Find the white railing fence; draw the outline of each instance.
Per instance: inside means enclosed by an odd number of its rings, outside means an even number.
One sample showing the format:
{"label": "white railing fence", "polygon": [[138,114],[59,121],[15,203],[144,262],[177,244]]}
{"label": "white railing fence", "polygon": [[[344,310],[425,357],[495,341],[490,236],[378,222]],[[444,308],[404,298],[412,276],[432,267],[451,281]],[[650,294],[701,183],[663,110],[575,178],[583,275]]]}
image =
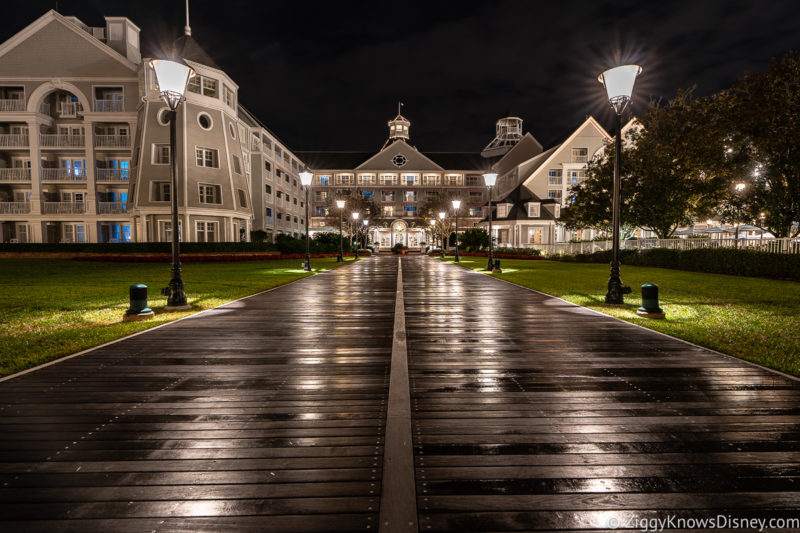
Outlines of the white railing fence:
{"label": "white railing fence", "polygon": [[[741,238],[737,240],[733,238],[725,238],[723,239],[636,239],[621,241],[620,248],[626,250],[641,250],[659,248],[682,250],[705,248],[738,248],[780,253],[796,254],[800,253],[800,238]],[[612,240],[548,244],[528,244],[529,247],[540,250],[546,254],[568,255],[583,254],[611,250]]]}

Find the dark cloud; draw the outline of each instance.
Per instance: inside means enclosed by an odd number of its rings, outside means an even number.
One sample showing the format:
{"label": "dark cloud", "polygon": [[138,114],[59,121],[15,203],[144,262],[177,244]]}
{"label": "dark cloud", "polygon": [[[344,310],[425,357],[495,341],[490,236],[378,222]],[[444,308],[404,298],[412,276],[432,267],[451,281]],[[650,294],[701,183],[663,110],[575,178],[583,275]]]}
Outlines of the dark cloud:
{"label": "dark cloud", "polygon": [[[427,151],[481,149],[493,136],[495,119],[509,111],[523,117],[526,128],[547,145],[578,124],[588,113],[609,124],[611,116],[596,77],[601,70],[622,62],[640,62],[645,70],[636,87],[636,108],[640,109],[650,98],[667,97],[677,89],[697,84],[699,94],[708,94],[733,83],[744,71],[765,69],[770,58],[800,47],[796,23],[800,18],[800,2],[703,1],[647,2],[638,1],[550,2],[535,1],[383,2],[273,0],[269,2],[191,2],[193,35],[240,86],[240,100],[294,149],[375,149],[381,146],[398,100],[405,102],[404,114],[412,121],[412,141]],[[102,15],[127,15],[142,28],[144,45],[153,50],[181,33],[183,26],[183,2],[97,0],[89,2],[59,1],[59,12],[77,16],[90,25],[102,25]],[[7,38],[56,4],[32,1],[16,8],[14,15],[0,21],[1,39]]]}

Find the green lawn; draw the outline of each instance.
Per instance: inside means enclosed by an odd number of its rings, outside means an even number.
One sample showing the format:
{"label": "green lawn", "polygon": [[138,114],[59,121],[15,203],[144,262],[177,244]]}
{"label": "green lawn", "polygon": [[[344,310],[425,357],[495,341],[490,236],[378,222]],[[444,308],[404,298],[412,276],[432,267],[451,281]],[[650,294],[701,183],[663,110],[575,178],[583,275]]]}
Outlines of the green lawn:
{"label": "green lawn", "polygon": [[[55,259],[0,259],[0,279],[4,280],[0,301],[0,375],[7,375],[133,333],[183,317],[261,291],[310,275],[301,269],[302,259],[224,263],[185,263],[182,271],[188,298],[194,309],[190,311],[164,312],[166,300],[159,292],[170,280],[170,265],[165,263],[134,263],[90,262]],[[121,318],[129,304],[128,289],[134,282],[148,285],[149,303],[157,316],[149,321],[122,323]],[[337,265],[335,258],[311,259],[315,271],[327,270]]]}
{"label": "green lawn", "polygon": [[[622,281],[633,288],[632,294],[626,296],[627,305],[622,308],[603,306],[609,270],[609,265],[547,261],[501,259],[503,272],[495,276],[566,300],[679,338],[794,375],[800,375],[800,283],[642,267],[622,266]],[[639,317],[635,312],[641,303],[641,284],[650,282],[659,285],[661,306],[668,316],[664,321]],[[463,257],[460,265],[477,270],[485,268],[487,258]]]}

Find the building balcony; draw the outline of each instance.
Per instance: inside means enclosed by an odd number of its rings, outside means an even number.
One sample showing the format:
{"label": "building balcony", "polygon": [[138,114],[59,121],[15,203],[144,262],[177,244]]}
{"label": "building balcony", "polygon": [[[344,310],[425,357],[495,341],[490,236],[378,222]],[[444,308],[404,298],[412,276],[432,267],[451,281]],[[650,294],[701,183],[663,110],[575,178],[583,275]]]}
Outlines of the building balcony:
{"label": "building balcony", "polygon": [[31,204],[28,202],[0,202],[0,214],[26,214],[31,212]]}
{"label": "building balcony", "polygon": [[23,182],[31,182],[31,168],[5,168],[0,170],[0,182],[8,182],[12,183]]}
{"label": "building balcony", "polygon": [[81,214],[85,213],[85,202],[43,202],[42,207],[42,214]]}
{"label": "building balcony", "polygon": [[127,212],[127,202],[98,202],[98,214],[102,215],[105,214],[121,214]]}
{"label": "building balcony", "polygon": [[45,115],[50,116],[51,112],[51,108],[50,104],[44,102],[40,104],[38,112],[41,114]]}
{"label": "building balcony", "polygon": [[124,104],[123,100],[119,99],[112,99],[108,100],[94,100],[94,112],[120,112],[124,111]]}
{"label": "building balcony", "polygon": [[75,168],[41,168],[41,182],[86,182],[87,178],[85,169]]}
{"label": "building balcony", "polygon": [[102,148],[122,148],[129,149],[131,145],[131,136],[127,135],[95,135],[95,147]]}
{"label": "building balcony", "polygon": [[42,148],[61,148],[65,147],[82,148],[85,146],[85,135],[73,135],[51,134],[40,134],[40,143]]}
{"label": "building balcony", "polygon": [[63,118],[74,118],[83,112],[82,105],[78,102],[61,102],[57,104],[58,117]]}
{"label": "building balcony", "polygon": [[0,99],[0,112],[16,112],[25,111],[26,109],[25,101],[21,99]]}
{"label": "building balcony", "polygon": [[119,182],[128,182],[130,169],[96,169],[96,182],[100,183]]}
{"label": "building balcony", "polygon": [[25,148],[29,147],[29,136],[26,134],[0,134],[0,148]]}

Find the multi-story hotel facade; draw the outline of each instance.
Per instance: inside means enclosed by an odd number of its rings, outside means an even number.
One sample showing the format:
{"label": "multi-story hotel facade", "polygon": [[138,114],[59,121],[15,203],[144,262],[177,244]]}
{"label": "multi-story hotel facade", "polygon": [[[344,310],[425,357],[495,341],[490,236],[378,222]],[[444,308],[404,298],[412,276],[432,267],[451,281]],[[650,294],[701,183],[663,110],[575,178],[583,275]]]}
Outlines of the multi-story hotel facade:
{"label": "multi-story hotel facade", "polygon": [[300,237],[305,229],[305,197],[298,174],[305,167],[314,173],[310,197],[311,232],[338,231],[329,214],[336,198],[359,196],[374,200],[377,212],[369,213],[369,243],[385,250],[399,243],[416,250],[432,243],[428,222],[432,214],[421,211],[436,202],[449,211],[450,200],[461,199],[460,229],[488,225],[488,195],[482,175],[488,171],[500,174],[493,196],[493,235],[500,246],[522,246],[563,241],[576,237],[557,224],[561,208],[568,200],[568,186],[584,178],[586,163],[610,138],[591,117],[563,142],[547,150],[529,133],[523,133],[521,119],[510,115],[496,122],[496,137],[481,151],[451,153],[423,152],[411,143],[410,121],[400,114],[388,122],[389,136],[379,151],[365,152],[293,152],[239,103],[239,87],[193,39],[188,22],[184,34],[173,43],[173,52],[196,70],[177,114],[177,154],[170,154],[167,106],[160,98],[153,72],[139,47],[139,28],[125,17],[106,17],[104,27],[90,27],[78,19],[50,11],[0,45],[0,242],[150,242],[171,240],[170,159],[176,157],[179,171],[178,203],[181,238],[185,241],[249,241],[252,230],[264,230],[271,241],[280,233]]}
{"label": "multi-story hotel facade", "polygon": [[[125,17],[106,17],[104,27],[90,27],[78,19],[50,11],[0,45],[0,242],[93,242],[166,241],[171,239],[169,130],[165,105],[158,94],[153,71],[139,49],[139,28]],[[177,156],[181,187],[178,192],[181,238],[186,241],[228,241],[249,239],[250,230],[263,230],[273,237],[279,233],[301,236],[304,214],[298,175],[301,163],[277,138],[238,104],[238,86],[192,38],[187,24],[187,33],[174,43],[174,51],[196,70],[178,114]]]}

